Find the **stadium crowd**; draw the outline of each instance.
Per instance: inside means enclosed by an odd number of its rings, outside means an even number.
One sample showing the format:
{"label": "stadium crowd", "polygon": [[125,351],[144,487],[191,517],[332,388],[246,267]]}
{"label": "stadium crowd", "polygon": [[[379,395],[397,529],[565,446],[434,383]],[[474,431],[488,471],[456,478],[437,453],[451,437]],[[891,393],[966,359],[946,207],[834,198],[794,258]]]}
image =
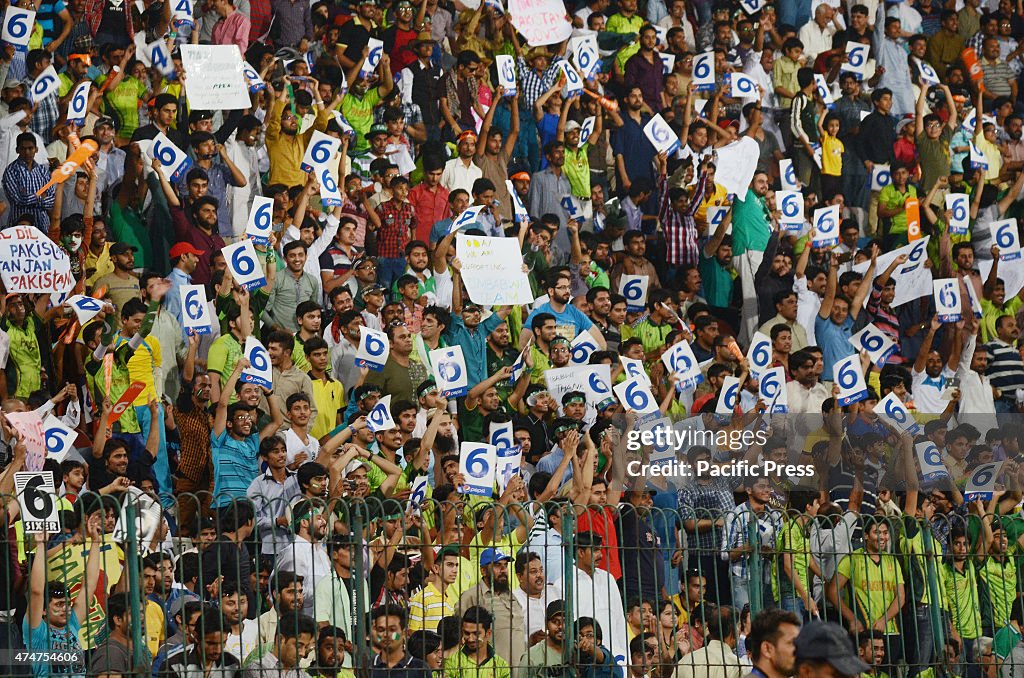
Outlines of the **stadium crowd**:
{"label": "stadium crowd", "polygon": [[[683,678],[1024,676],[1024,417],[1024,273],[1019,218],[1024,212],[1024,5],[1018,0],[711,0],[461,1],[329,0],[22,0],[4,5],[0,59],[0,484],[5,519],[0,571],[0,663],[12,675],[220,677]],[[207,46],[236,47],[224,77]]]}

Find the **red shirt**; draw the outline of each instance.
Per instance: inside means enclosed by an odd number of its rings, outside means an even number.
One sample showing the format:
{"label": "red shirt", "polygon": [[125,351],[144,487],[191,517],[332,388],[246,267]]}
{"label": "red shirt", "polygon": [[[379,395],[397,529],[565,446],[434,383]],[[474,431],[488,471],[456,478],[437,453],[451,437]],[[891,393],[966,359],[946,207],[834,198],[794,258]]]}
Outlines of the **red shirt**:
{"label": "red shirt", "polygon": [[417,219],[417,225],[415,239],[429,242],[429,237],[433,224],[448,217],[449,211],[448,204],[449,190],[440,184],[432,192],[424,183],[420,183],[410,190],[408,198],[414,208]]}
{"label": "red shirt", "polygon": [[401,258],[405,256],[404,249],[416,227],[417,221],[414,208],[409,202],[398,203],[394,198],[380,204],[376,209],[381,221],[381,225],[378,231],[378,256],[382,258]]}
{"label": "red shirt", "polygon": [[590,531],[602,537],[602,545],[600,549],[597,567],[608,572],[617,580],[621,579],[622,573],[619,557],[619,547],[617,535],[617,518],[614,508],[607,506],[602,509],[588,508],[586,512],[580,516],[577,525],[577,532]]}

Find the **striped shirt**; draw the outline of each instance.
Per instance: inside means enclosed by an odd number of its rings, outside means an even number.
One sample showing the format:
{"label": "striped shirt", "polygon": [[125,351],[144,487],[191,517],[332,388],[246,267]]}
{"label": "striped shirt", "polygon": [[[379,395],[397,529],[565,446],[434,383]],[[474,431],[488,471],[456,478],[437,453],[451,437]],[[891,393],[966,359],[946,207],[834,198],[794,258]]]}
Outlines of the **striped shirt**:
{"label": "striped shirt", "polygon": [[888,359],[887,363],[902,364],[904,360],[900,353],[901,340],[900,333],[900,320],[890,306],[882,304],[881,299],[883,288],[877,279],[873,283],[868,303],[866,308],[873,323],[895,343],[896,353]]}
{"label": "striped shirt", "polygon": [[1024,388],[1024,362],[1016,348],[1000,340],[996,339],[985,345],[991,356],[986,375],[990,377],[991,384],[1003,392],[1003,398],[1013,399],[1015,397],[1014,390]]}
{"label": "striped shirt", "polygon": [[219,436],[211,432],[211,449],[214,466],[214,495],[213,506],[217,508],[231,504],[234,499],[245,498],[249,485],[259,474],[258,452],[260,439],[258,432],[250,434],[247,438],[239,440],[233,437],[225,430]]}
{"label": "striped shirt", "polygon": [[[782,525],[782,515],[778,510],[767,509],[758,515],[747,501],[731,510],[725,517],[722,533],[721,558],[729,563],[729,552],[749,543],[750,522],[752,518],[758,521],[759,547],[773,547]],[[750,559],[749,554],[730,562],[732,576],[747,578]]]}
{"label": "striped shirt", "polygon": [[673,265],[696,266],[699,262],[698,233],[694,216],[700,207],[706,192],[706,173],[701,173],[696,183],[693,193],[683,213],[673,209],[669,186],[664,175],[659,181],[659,189],[662,195],[659,216],[666,240],[668,262]]}
{"label": "striped shirt", "polygon": [[446,616],[452,616],[456,614],[456,610],[450,598],[446,600],[445,596],[432,582],[428,582],[422,589],[410,598],[408,607],[409,613],[408,627],[410,632],[421,630],[436,631],[439,621]]}

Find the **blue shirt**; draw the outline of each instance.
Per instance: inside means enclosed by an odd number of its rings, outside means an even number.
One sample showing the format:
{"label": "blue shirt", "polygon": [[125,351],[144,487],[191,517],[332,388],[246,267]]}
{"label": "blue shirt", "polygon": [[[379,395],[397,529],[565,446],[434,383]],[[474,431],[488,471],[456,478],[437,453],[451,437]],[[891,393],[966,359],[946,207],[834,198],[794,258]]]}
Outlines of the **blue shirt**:
{"label": "blue shirt", "polygon": [[818,345],[822,348],[824,368],[821,381],[832,381],[833,369],[834,364],[849,356],[854,355],[856,351],[853,345],[849,342],[854,324],[853,318],[849,314],[843,324],[838,326],[829,318],[823,318],[819,315],[815,319],[815,334]]}
{"label": "blue shirt", "polygon": [[215,474],[213,506],[217,508],[231,504],[233,500],[246,498],[246,492],[253,479],[260,473],[259,468],[258,453],[260,440],[258,432],[250,434],[247,438],[239,440],[231,436],[226,429],[219,437],[215,432],[211,432],[211,451]]}
{"label": "blue shirt", "polygon": [[183,285],[192,285],[191,276],[187,274],[182,270],[175,267],[170,272],[167,277],[171,285],[164,298],[165,309],[175,317],[179,325],[184,331],[183,314],[180,287]]}
{"label": "blue shirt", "polygon": [[[81,657],[82,652],[78,637],[81,625],[69,602],[69,609],[67,625],[59,629],[52,627],[44,619],[36,628],[30,629],[27,613],[23,621],[23,635],[28,650],[42,650],[59,652],[64,651],[77,651]],[[32,667],[34,675],[38,677],[47,677],[53,675],[62,675],[85,676],[84,656],[83,655],[81,670],[75,671],[72,667],[64,666],[51,671],[51,665],[46,662],[33,662]],[[82,590],[78,595],[87,595]]]}
{"label": "blue shirt", "polygon": [[[532,329],[532,322],[535,316],[540,313],[548,313],[555,316],[558,333],[571,340],[581,333],[589,330],[593,325],[592,321],[581,311],[575,305],[567,304],[562,312],[555,312],[549,301],[533,310],[524,322],[524,327]],[[571,336],[564,335],[564,327],[571,327]]]}
{"label": "blue shirt", "polygon": [[[539,460],[536,467],[539,472],[544,472],[553,475],[564,458],[564,452],[557,444],[550,452]],[[560,486],[563,485],[573,477],[572,468],[571,463],[566,469],[560,482]]]}
{"label": "blue shirt", "polygon": [[453,314],[451,327],[446,330],[445,338],[449,346],[459,345],[462,349],[467,370],[468,388],[472,389],[476,385],[490,376],[487,371],[486,343],[488,335],[505,320],[493,312],[489,317],[481,322],[475,329],[471,330],[465,326],[460,316]]}

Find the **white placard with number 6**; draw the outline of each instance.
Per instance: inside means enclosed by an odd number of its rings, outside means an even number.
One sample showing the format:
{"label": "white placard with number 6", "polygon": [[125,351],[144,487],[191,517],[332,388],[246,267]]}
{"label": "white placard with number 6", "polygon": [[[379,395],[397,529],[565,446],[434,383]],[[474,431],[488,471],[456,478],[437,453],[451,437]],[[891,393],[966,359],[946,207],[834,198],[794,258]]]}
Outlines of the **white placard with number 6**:
{"label": "white placard with number 6", "polygon": [[967,481],[964,494],[964,502],[979,500],[990,501],[996,488],[996,481],[1001,471],[1004,461],[996,461],[977,466],[971,473]]}
{"label": "white placard with number 6", "polygon": [[884,188],[892,183],[891,171],[889,165],[878,164],[873,166],[870,179],[870,190],[874,192],[880,191]]}
{"label": "white placard with number 6", "polygon": [[149,155],[159,161],[161,169],[172,184],[188,171],[192,164],[191,160],[184,151],[176,146],[164,133],[160,132],[154,138],[149,150]]}
{"label": "white placard with number 6", "polygon": [[863,80],[869,55],[870,45],[860,43],[852,40],[847,42],[845,48],[847,60],[841,66],[841,72],[851,72],[857,75],[858,79]]}
{"label": "white placard with number 6", "polygon": [[714,52],[706,52],[694,56],[692,67],[692,75],[691,84],[698,90],[713,90],[715,87],[715,56]]}
{"label": "white placard with number 6", "polygon": [[891,392],[879,402],[872,411],[885,423],[897,430],[916,435],[920,432],[921,428],[907,408],[895,393]]}
{"label": "white placard with number 6", "polygon": [[867,385],[860,363],[860,358],[859,354],[854,354],[837,362],[833,366],[833,380],[840,388],[836,403],[841,407],[863,400],[868,396]]}
{"label": "white placard with number 6", "polygon": [[498,77],[498,85],[504,88],[506,98],[516,94],[516,70],[515,61],[513,57],[509,55],[496,55],[496,65]]}
{"label": "white placard with number 6", "polygon": [[654,413],[659,411],[658,405],[649,387],[641,379],[634,378],[617,385],[613,389],[616,396],[625,409],[640,414]]}
{"label": "white placard with number 6", "polygon": [[957,323],[962,319],[961,307],[962,300],[961,298],[959,277],[933,280],[933,297],[939,322],[945,323]]}
{"label": "white placard with number 6", "polygon": [[880,369],[885,363],[897,350],[895,342],[886,334],[874,324],[870,323],[860,331],[849,338],[849,342],[858,351],[866,351],[870,359]]}
{"label": "white placard with number 6", "polygon": [[65,302],[69,305],[75,313],[79,324],[83,326],[87,323],[101,311],[103,310],[103,302],[95,298],[82,295],[74,295]]}
{"label": "white placard with number 6", "polygon": [[788,395],[786,384],[785,368],[780,366],[768,370],[762,373],[759,380],[759,399],[763,400],[767,407],[766,413],[771,414],[788,412]]}
{"label": "white placard with number 6", "polygon": [[760,332],[755,332],[750,344],[746,357],[750,367],[751,374],[756,377],[769,369],[772,362],[772,343],[770,337]]}
{"label": "white placard with number 6", "polygon": [[597,349],[596,341],[589,331],[585,331],[577,335],[570,344],[571,358],[571,363],[574,364],[584,365],[588,363],[590,357]]}
{"label": "white placard with number 6", "polygon": [[369,38],[367,44],[369,51],[368,55],[364,61],[361,70],[361,75],[367,76],[373,73],[376,69],[383,55],[383,41],[375,38]]}
{"label": "white placard with number 6", "polygon": [[341,141],[315,129],[306,148],[300,167],[304,172],[313,172],[327,165],[336,154],[340,146]]}
{"label": "white placard with number 6", "polygon": [[380,398],[377,403],[367,416],[367,425],[370,431],[376,433],[394,429],[397,425],[392,416],[390,409],[392,396],[389,394]]}
{"label": "white placard with number 6", "polygon": [[465,483],[461,489],[462,493],[483,496],[492,496],[495,479],[497,452],[496,448],[491,445],[480,443],[462,442],[460,448],[460,466],[459,471],[465,479]]}
{"label": "white placard with number 6", "polygon": [[824,248],[831,247],[839,243],[839,221],[840,217],[838,205],[833,205],[828,207],[815,209],[813,225],[815,230],[813,242],[813,246],[817,248]]}
{"label": "white placard with number 6", "polygon": [[1003,262],[1021,258],[1021,242],[1016,219],[1005,219],[990,223],[992,235],[993,243],[1000,248],[1000,261]]}
{"label": "white placard with number 6", "polygon": [[252,383],[272,390],[273,384],[273,370],[268,352],[261,342],[253,336],[248,336],[244,348],[244,355],[251,365],[242,371],[240,378],[242,382]]}
{"label": "white placard with number 6", "polygon": [[948,231],[950,235],[966,235],[969,230],[970,222],[969,195],[962,193],[951,193],[946,195],[945,199],[946,209],[951,212],[948,225]]}
{"label": "white placard with number 6", "polygon": [[274,199],[271,197],[255,196],[249,215],[245,233],[254,244],[264,246],[269,244],[273,223],[273,209]]}
{"label": "white placard with number 6", "polygon": [[647,300],[649,281],[649,276],[645,275],[633,275],[623,274],[620,279],[619,293],[624,296],[627,302],[627,308],[632,311],[644,310]]}
{"label": "white placard with number 6", "polygon": [[76,85],[68,105],[67,119],[69,123],[73,123],[80,126],[83,125],[87,114],[89,93],[92,85],[92,81],[86,81]]}
{"label": "white placard with number 6", "polygon": [[179,285],[179,292],[181,296],[182,320],[182,325],[188,335],[195,335],[212,333],[212,318],[204,285]]}
{"label": "white placard with number 6", "polygon": [[374,371],[382,371],[390,353],[390,345],[387,333],[360,325],[360,340],[355,359],[355,364],[359,367],[366,367]]}
{"label": "white placard with number 6", "polygon": [[15,46],[16,50],[23,52],[27,50],[35,20],[36,12],[19,8],[10,4],[5,11],[3,22],[2,39],[5,43]]}
{"label": "white placard with number 6", "polygon": [[240,286],[248,290],[262,287],[267,284],[263,269],[260,263],[260,258],[255,249],[253,242],[248,239],[244,239],[230,245],[225,246],[222,251],[226,264],[234,279]]}
{"label": "white placard with number 6", "polygon": [[50,412],[43,423],[47,457],[61,463],[70,451],[74,449],[74,443],[78,434]]}
{"label": "white placard with number 6", "polygon": [[804,212],[804,199],[802,193],[798,191],[781,190],[776,192],[776,201],[779,207],[781,213],[780,224],[787,226],[786,230],[799,230],[803,225],[805,221]]}
{"label": "white placard with number 6", "polygon": [[38,103],[42,101],[52,94],[56,94],[60,86],[60,82],[55,68],[51,65],[36,77],[32,84],[29,95],[30,100],[34,103]]}
{"label": "white placard with number 6", "polygon": [[926,480],[933,480],[940,477],[948,476],[948,471],[942,460],[941,453],[934,443],[928,440],[915,444],[915,449],[919,460],[922,477]]}

